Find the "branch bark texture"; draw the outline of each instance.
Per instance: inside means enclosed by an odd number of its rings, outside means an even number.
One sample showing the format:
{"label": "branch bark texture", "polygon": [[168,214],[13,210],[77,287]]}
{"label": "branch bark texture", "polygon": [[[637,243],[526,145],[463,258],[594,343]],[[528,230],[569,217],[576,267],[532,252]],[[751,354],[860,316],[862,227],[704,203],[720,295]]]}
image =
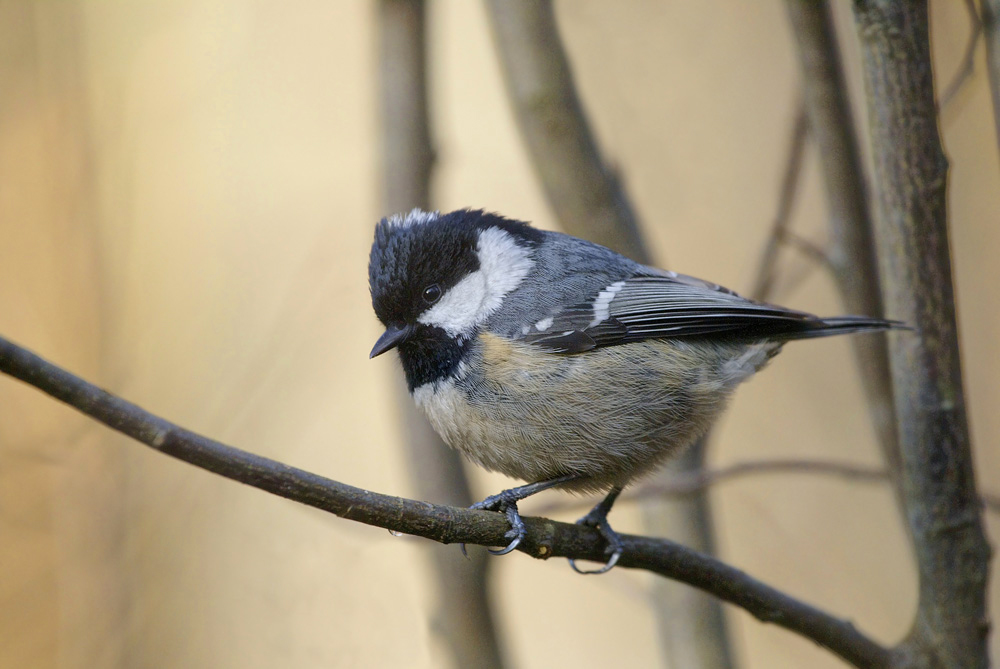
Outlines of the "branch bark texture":
{"label": "branch bark texture", "polygon": [[[407,211],[415,207],[430,209],[430,183],[434,159],[429,116],[426,38],[426,9],[424,0],[381,0],[378,4],[380,105],[382,145],[381,168],[383,181],[382,208],[384,213]],[[484,550],[471,551],[469,560],[443,546],[433,546],[430,555],[439,600],[434,623],[452,654],[456,667],[503,667],[501,646],[492,612],[488,584],[489,557]],[[474,501],[459,452],[445,445],[418,410],[400,382],[396,383],[396,399],[414,484],[419,497],[468,507]]]}
{"label": "branch bark texture", "polygon": [[[162,453],[273,494],[329,512],[343,518],[444,543],[461,542],[480,545],[503,545],[509,526],[503,514],[437,505],[380,494],[354,487],[235,448],[181,428],[83,380],[0,337],[0,371],[33,386],[98,421]],[[850,624],[789,596],[732,567],[667,540],[623,535],[624,552],[618,566],[647,570],[692,585],[744,609],[762,621],[773,623],[809,638],[858,667],[890,666],[894,654],[857,630]],[[527,535],[517,550],[539,558],[566,557],[602,562],[607,546],[596,529],[537,518],[526,518]]]}
{"label": "branch bark texture", "polygon": [[915,327],[915,332],[895,335],[890,355],[901,443],[903,486],[907,513],[915,543],[919,577],[919,608],[908,642],[911,650],[929,666],[972,668],[988,666],[986,590],[990,550],[985,540],[973,468],[961,375],[947,225],[947,163],[939,139],[929,47],[927,4],[889,0],[855,0],[855,17],[863,55],[878,201],[876,224],[887,312]]}

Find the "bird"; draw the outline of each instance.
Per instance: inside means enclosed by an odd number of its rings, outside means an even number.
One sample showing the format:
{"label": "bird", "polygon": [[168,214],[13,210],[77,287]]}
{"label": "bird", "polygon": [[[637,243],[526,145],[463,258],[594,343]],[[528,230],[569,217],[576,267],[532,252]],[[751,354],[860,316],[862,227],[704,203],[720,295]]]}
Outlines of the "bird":
{"label": "bird", "polygon": [[608,559],[601,569],[585,571],[570,563],[580,573],[605,573],[617,563],[624,549],[620,535],[608,524],[608,513],[625,486],[649,474],[705,434],[724,409],[735,388],[764,367],[791,340],[906,328],[898,321],[856,316],[826,318],[742,297],[732,290],[694,277],[643,265],[598,244],[482,210],[462,209],[446,213],[415,210],[382,218],[376,225],[369,260],[369,286],[374,313],[385,328],[369,354],[373,358],[396,349],[410,395],[445,442],[482,467],[529,483],[494,494],[470,508],[502,512],[510,524],[507,546],[490,552],[503,555],[515,549],[527,533],[517,502],[551,487],[575,493],[603,493],[606,497],[577,522],[596,529],[606,542]]}

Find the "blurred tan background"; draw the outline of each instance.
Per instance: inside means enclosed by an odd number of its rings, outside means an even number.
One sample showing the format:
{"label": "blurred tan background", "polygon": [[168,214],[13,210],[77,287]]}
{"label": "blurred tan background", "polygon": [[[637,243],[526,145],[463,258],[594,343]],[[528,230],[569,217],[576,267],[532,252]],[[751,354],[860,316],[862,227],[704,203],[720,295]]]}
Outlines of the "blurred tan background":
{"label": "blurred tan background", "polygon": [[[354,485],[391,494],[411,495],[389,390],[395,362],[366,355],[379,331],[369,303],[365,265],[378,203],[375,8],[370,2],[189,0],[138,3],[40,2],[0,1],[0,333],[122,396],[196,431]],[[334,518],[180,464],[117,436],[5,376],[0,379],[0,667],[438,667],[448,660],[435,636],[423,543]],[[678,270],[746,290],[774,213],[796,96],[798,69],[782,2],[586,2],[558,3],[557,14],[582,94],[606,154],[619,164],[657,254]],[[748,573],[847,619],[889,644],[906,631],[915,601],[915,574],[890,492],[882,485],[782,474],[741,479],[713,490],[721,556]],[[431,76],[438,165],[433,190],[438,208],[483,207],[551,228],[552,218],[533,178],[503,94],[482,5],[468,0],[430,2]],[[999,310],[1000,166],[980,45],[974,76],[943,116],[942,130],[951,165],[952,234],[967,388],[981,489],[1000,493]],[[620,569],[600,578],[577,577],[562,561],[544,563],[516,555],[494,560],[494,592],[512,667],[660,665],[660,656],[646,592],[652,577]],[[846,340],[795,343],[740,394],[717,430],[709,460],[716,465],[764,457],[826,457],[877,465],[878,456]],[[840,661],[811,643],[728,608],[737,658],[743,667],[839,667]],[[937,78],[943,86],[958,68],[968,29],[963,2],[936,0],[931,7]],[[825,206],[812,149],[794,226],[812,240],[825,239]],[[818,270],[775,301],[826,315],[840,310],[830,279]],[[856,69],[849,5],[837,5],[847,61]],[[636,506],[622,503],[613,516],[620,531],[642,531]],[[477,497],[509,485],[502,477],[476,476]],[[792,253],[787,264],[794,275],[806,263]],[[999,609],[1000,585],[993,579],[991,609]]]}

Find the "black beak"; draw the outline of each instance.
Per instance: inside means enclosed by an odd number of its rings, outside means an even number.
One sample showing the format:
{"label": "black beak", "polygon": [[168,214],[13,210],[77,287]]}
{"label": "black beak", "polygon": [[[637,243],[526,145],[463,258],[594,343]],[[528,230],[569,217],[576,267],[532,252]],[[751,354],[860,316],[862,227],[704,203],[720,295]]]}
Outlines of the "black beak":
{"label": "black beak", "polygon": [[412,325],[408,325],[401,327],[390,325],[376,342],[370,354],[371,359],[394,348],[408,339],[412,334],[414,329]]}

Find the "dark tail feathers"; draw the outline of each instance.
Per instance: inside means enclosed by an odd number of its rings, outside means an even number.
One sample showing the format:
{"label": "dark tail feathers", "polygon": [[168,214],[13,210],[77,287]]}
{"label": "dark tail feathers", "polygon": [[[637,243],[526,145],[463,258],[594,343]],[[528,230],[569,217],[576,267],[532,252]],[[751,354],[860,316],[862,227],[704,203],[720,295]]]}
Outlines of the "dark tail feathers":
{"label": "dark tail feathers", "polygon": [[797,322],[795,328],[782,332],[775,332],[770,338],[781,340],[791,340],[813,338],[845,334],[882,331],[889,330],[912,330],[911,327],[900,321],[879,319],[857,316],[841,316],[841,317],[809,319]]}

